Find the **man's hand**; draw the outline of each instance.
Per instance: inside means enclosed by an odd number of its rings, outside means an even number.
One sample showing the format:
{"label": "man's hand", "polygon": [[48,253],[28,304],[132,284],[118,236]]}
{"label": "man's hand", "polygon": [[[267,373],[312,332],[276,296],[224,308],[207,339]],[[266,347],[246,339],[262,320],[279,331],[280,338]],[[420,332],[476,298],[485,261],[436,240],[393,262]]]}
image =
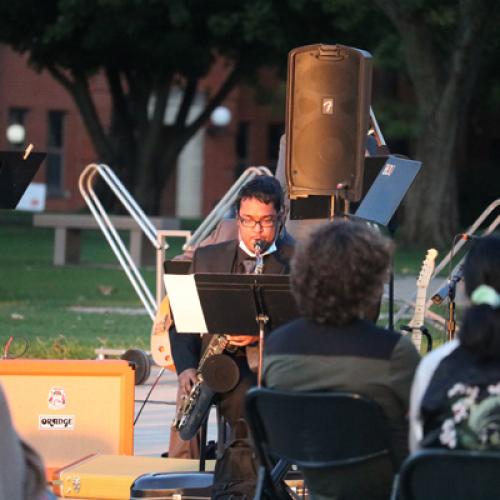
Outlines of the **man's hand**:
{"label": "man's hand", "polygon": [[188,368],[181,372],[178,376],[178,383],[182,394],[187,395],[190,393],[192,386],[196,383],[197,379],[197,373],[196,369],[192,368]]}
{"label": "man's hand", "polygon": [[258,341],[259,340],[259,336],[240,335],[233,335],[229,336],[229,338],[231,345],[234,345],[240,347],[246,346],[253,343]]}

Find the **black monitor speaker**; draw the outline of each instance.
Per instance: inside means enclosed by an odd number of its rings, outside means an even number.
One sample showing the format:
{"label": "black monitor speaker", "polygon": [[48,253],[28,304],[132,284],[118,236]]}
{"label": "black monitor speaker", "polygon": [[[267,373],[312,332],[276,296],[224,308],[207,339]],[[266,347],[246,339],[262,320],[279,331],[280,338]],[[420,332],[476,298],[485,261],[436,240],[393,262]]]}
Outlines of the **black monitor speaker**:
{"label": "black monitor speaker", "polygon": [[371,98],[372,60],[368,52],[346,46],[317,44],[295,48],[289,53],[288,67],[286,122],[286,174],[290,197],[294,199],[315,195],[334,195],[339,193],[353,202],[361,199],[366,138],[369,126],[369,114]]}

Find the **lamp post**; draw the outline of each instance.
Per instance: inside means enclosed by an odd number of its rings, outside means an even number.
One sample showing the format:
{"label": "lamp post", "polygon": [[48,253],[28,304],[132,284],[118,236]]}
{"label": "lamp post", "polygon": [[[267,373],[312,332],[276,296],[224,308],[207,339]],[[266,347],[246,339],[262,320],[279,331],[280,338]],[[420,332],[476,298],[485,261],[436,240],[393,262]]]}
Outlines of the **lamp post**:
{"label": "lamp post", "polygon": [[26,134],[25,128],[22,124],[15,123],[8,126],[6,130],[6,136],[9,143],[13,146],[17,146],[17,147],[21,146],[24,142]]}
{"label": "lamp post", "polygon": [[213,111],[210,116],[210,120],[213,125],[217,127],[224,127],[228,125],[231,121],[232,116],[230,109],[224,106],[217,106]]}

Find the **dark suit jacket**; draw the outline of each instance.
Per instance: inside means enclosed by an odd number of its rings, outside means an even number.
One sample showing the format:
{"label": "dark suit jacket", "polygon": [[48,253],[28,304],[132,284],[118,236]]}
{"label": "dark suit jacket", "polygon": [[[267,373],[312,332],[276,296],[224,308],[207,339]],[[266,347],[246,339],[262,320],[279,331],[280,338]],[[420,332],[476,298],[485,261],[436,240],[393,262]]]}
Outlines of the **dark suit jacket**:
{"label": "dark suit jacket", "polygon": [[[190,270],[191,273],[232,273],[237,251],[239,244],[239,240],[231,240],[217,244],[198,248],[194,255]],[[199,335],[178,334],[173,327],[170,331],[170,338],[172,353],[178,375],[187,368],[198,368],[201,350],[201,343]],[[289,261],[293,252],[293,239],[286,237],[276,242],[277,251],[265,257],[264,274],[289,274]]]}

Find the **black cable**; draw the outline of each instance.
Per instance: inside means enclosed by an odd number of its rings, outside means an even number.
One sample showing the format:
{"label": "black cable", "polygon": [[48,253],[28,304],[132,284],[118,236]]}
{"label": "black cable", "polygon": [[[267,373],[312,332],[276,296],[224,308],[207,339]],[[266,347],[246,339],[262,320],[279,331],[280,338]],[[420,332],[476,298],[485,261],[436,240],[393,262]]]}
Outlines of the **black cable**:
{"label": "black cable", "polygon": [[162,367],[156,379],[152,385],[146,397],[139,410],[137,415],[134,420],[133,425],[135,426],[144,408],[150,397],[152,392],[158,383],[161,377],[165,371],[165,367]]}
{"label": "black cable", "polygon": [[[16,359],[21,357],[28,351],[29,347],[29,340],[25,337],[19,337],[15,338],[12,334],[8,339],[4,345],[3,350],[3,359]],[[13,356],[9,354],[11,346],[14,342],[14,341],[19,339],[24,342],[24,347],[19,354]]]}

